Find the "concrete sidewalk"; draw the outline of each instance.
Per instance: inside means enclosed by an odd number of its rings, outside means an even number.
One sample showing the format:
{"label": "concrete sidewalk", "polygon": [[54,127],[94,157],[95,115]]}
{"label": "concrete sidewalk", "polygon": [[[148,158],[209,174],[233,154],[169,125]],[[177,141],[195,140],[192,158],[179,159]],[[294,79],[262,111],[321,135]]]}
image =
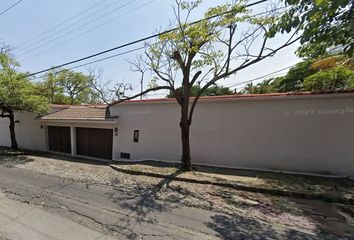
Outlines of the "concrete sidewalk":
{"label": "concrete sidewalk", "polygon": [[39,207],[15,201],[6,197],[4,193],[0,192],[0,239],[19,240],[25,239],[28,240],[70,240],[74,239],[97,240],[107,240],[114,239],[99,232],[62,217],[53,214],[43,210]]}

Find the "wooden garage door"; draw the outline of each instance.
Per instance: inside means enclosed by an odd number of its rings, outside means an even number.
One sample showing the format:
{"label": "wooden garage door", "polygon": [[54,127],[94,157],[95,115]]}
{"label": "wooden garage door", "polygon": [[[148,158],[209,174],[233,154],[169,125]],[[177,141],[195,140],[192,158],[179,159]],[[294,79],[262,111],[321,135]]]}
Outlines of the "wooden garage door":
{"label": "wooden garage door", "polygon": [[84,128],[83,128],[76,128],[76,134],[77,154],[79,155],[105,159],[112,159],[112,150],[113,134],[113,130],[111,129]]}
{"label": "wooden garage door", "polygon": [[71,153],[71,144],[70,131],[70,127],[49,126],[48,126],[48,134],[49,150],[59,152],[67,153]]}

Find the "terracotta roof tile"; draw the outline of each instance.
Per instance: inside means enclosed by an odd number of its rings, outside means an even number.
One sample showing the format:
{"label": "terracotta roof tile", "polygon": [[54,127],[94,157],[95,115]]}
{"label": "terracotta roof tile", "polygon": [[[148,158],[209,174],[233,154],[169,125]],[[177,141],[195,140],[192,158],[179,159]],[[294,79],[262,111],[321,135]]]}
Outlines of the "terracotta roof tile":
{"label": "terracotta roof tile", "polygon": [[63,109],[42,117],[39,119],[44,120],[78,120],[99,121],[106,121],[113,120],[117,119],[117,116],[111,116],[109,110],[107,106],[103,107],[99,106],[100,107],[94,106],[88,106],[78,105],[76,106],[72,105],[67,108],[63,107]]}

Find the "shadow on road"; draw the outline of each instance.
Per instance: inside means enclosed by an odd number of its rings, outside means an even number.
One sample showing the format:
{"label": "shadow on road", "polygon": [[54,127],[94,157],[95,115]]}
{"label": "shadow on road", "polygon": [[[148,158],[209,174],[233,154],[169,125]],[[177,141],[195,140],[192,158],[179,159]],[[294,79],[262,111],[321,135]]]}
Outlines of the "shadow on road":
{"label": "shadow on road", "polygon": [[161,161],[155,161],[149,160],[139,161],[133,162],[135,161],[115,161],[117,160],[113,161],[114,165],[123,165],[121,166],[128,165],[142,165],[156,167],[164,168],[165,167],[167,168],[176,167],[176,168],[180,166],[180,164],[178,163],[167,162]]}
{"label": "shadow on road", "polygon": [[[130,215],[136,215],[136,222],[141,222],[154,223],[155,220],[148,214],[154,211],[167,211],[172,205],[168,204],[173,202],[160,201],[158,200],[160,193],[163,189],[167,189],[176,176],[177,176],[182,172],[177,171],[172,174],[167,176],[155,185],[151,184],[143,185],[137,185],[131,188],[122,187],[115,187],[116,193],[109,196],[114,202],[118,204],[122,207],[131,210]],[[112,185],[119,185],[119,179],[118,182]]]}
{"label": "shadow on road", "polygon": [[0,154],[0,166],[6,167],[9,168],[17,167],[15,166],[18,165],[26,164],[33,161],[34,160],[24,155],[18,155]]}
{"label": "shadow on road", "polygon": [[252,239],[256,240],[265,239],[272,239],[276,240],[289,239],[309,239],[313,240],[318,239],[324,239],[328,240],[333,239],[337,239],[335,235],[330,236],[327,234],[323,236],[320,232],[315,234],[304,233],[299,231],[293,230],[279,231],[278,227],[275,224],[274,226],[260,222],[240,216],[230,216],[219,214],[217,214],[211,217],[212,221],[205,223],[207,226],[217,232],[217,236],[221,239]]}
{"label": "shadow on road", "polygon": [[[111,183],[114,188],[114,192],[108,192],[107,194],[110,199],[121,208],[130,210],[126,217],[119,219],[120,226],[120,230],[124,229],[126,237],[130,239],[136,239],[137,235],[135,231],[137,225],[146,224],[159,224],[153,213],[167,211],[180,206],[174,204],[174,201],[162,201],[158,199],[161,192],[167,189],[176,176],[177,176],[182,172],[177,171],[174,173],[167,176],[156,184],[137,184],[131,187],[128,187],[118,179]],[[125,224],[121,225],[123,221]]]}
{"label": "shadow on road", "polygon": [[239,216],[232,216],[234,217],[218,214],[211,217],[212,221],[205,224],[216,232],[217,232],[217,236],[221,239],[261,239],[265,238],[276,239],[280,239],[278,235],[269,228],[264,227],[266,226],[261,226],[259,222],[254,221],[243,218]]}

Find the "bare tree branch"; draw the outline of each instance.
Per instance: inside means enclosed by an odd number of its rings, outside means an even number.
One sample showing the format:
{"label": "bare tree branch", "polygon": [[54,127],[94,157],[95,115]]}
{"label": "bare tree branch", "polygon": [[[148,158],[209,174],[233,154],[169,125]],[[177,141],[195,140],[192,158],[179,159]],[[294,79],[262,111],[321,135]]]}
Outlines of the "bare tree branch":
{"label": "bare tree branch", "polygon": [[115,102],[118,103],[129,100],[133,99],[142,95],[144,95],[150,92],[161,90],[168,89],[166,90],[170,90],[172,89],[168,86],[159,86],[157,87],[148,89],[138,94],[134,95],[130,97],[126,97],[121,99]]}
{"label": "bare tree branch", "polygon": [[[233,74],[243,69],[260,61],[267,57],[272,56],[277,52],[282,49],[292,44],[300,39],[302,37],[297,37],[297,38],[291,41],[289,40],[284,44],[271,52],[263,56],[260,54],[257,58],[247,63],[243,63],[238,67],[227,73],[227,72],[215,77],[202,87],[198,93],[198,94],[193,100],[190,110],[188,120],[191,123],[193,116],[194,110],[198,101],[201,96],[202,93],[208,88],[214,84],[219,80],[231,74]],[[264,43],[261,48],[260,53],[264,51]],[[295,36],[295,32],[291,37]]]}
{"label": "bare tree branch", "polygon": [[[140,74],[140,91],[143,92],[144,82],[144,78],[145,74],[148,69],[147,65],[145,63],[146,61],[144,60],[142,55],[138,55],[134,60],[127,61],[131,64],[130,69],[132,71],[141,73]],[[142,99],[143,95],[140,95],[141,99]]]}

